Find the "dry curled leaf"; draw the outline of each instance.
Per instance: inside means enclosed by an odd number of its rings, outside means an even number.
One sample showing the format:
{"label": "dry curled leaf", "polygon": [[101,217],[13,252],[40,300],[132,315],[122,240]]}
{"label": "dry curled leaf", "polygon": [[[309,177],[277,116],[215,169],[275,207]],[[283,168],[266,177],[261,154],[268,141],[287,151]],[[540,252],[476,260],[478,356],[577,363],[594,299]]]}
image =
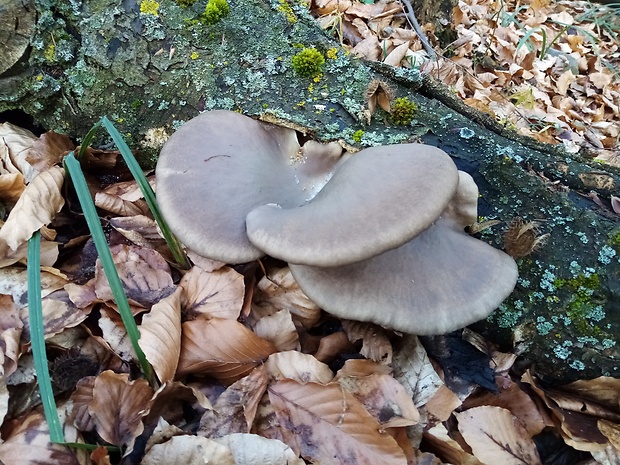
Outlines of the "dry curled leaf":
{"label": "dry curled leaf", "polygon": [[264,362],[268,356],[276,351],[275,347],[267,341],[260,338],[240,323],[235,320],[215,318],[209,319],[202,318],[184,323],[182,327],[182,348],[176,376],[181,377],[191,373],[209,375],[219,380],[222,384],[229,385],[242,378],[258,365]]}
{"label": "dry curled leaf", "polygon": [[105,371],[95,378],[91,401],[88,407],[88,411],[97,428],[97,433],[108,443],[126,447],[125,454],[132,450],[135,439],[145,430],[141,419],[148,414],[154,392],[145,379],[130,381],[127,374],[117,374],[110,371]]}
{"label": "dry curled leaf", "polygon": [[542,464],[535,445],[529,434],[515,417],[507,410],[499,407],[487,406],[473,408],[455,415],[458,421],[459,430],[477,458],[487,464],[524,465],[535,465]]}
{"label": "dry curled leaf", "polygon": [[253,330],[258,336],[269,341],[280,351],[295,350],[299,350],[300,346],[299,341],[299,335],[292,319],[291,313],[286,308],[271,315],[264,316],[255,323]]}
{"label": "dry curled leaf", "polygon": [[183,288],[182,301],[183,312],[186,319],[192,319],[200,317],[207,318],[216,318],[236,320],[239,316],[243,302],[245,288],[243,275],[228,267],[222,268],[216,271],[208,272],[195,265],[189,272],[184,275],[179,285]]}
{"label": "dry curled leaf", "polygon": [[177,288],[177,290],[154,305],[149,313],[143,316],[140,332],[139,344],[149,362],[152,366],[161,383],[166,383],[172,380],[176,371],[181,347],[181,288]]}
{"label": "dry curled leaf", "polygon": [[209,463],[220,465],[235,465],[235,461],[229,448],[225,445],[220,444],[214,440],[199,436],[181,435],[183,436],[175,436],[162,443],[153,445],[147,452],[142,460],[141,465],[203,465]]}
{"label": "dry curled leaf", "polygon": [[307,460],[318,461],[324,465],[405,465],[407,462],[403,451],[389,434],[381,431],[381,427],[362,405],[349,393],[337,384],[322,385],[313,383],[301,384],[291,380],[282,380],[268,388],[269,398],[275,411],[285,443]]}
{"label": "dry curled leaf", "polygon": [[327,365],[319,361],[311,355],[302,353],[297,351],[288,351],[271,354],[265,364],[268,373],[271,378],[277,381],[284,379],[292,379],[300,383],[315,382],[313,383],[325,384],[329,383],[334,377],[332,372]]}
{"label": "dry curled leaf", "polygon": [[305,462],[296,455],[289,446],[278,440],[264,438],[255,434],[249,434],[235,433],[214,440],[217,442],[226,445],[231,451],[234,457],[235,465],[304,465]]}
{"label": "dry curled leaf", "polygon": [[[120,244],[110,248],[114,263],[116,267],[129,301],[134,306],[148,308],[153,304],[173,292],[175,288],[172,279],[169,266],[161,254],[151,249],[128,245]],[[98,258],[95,273],[95,292],[98,298],[104,301],[113,301],[113,295],[99,259]]]}
{"label": "dry curled leaf", "polygon": [[65,203],[60,191],[64,178],[64,169],[57,167],[53,167],[38,175],[26,188],[10,213],[5,223],[0,230],[0,255],[8,254],[7,245],[10,250],[15,251],[32,236],[34,232],[49,224]]}

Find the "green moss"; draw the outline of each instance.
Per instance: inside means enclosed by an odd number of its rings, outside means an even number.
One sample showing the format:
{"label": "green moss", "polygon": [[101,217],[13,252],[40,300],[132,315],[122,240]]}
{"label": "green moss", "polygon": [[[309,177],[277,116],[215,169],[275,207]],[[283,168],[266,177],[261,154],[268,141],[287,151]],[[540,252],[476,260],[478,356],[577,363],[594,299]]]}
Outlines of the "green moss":
{"label": "green moss", "polygon": [[141,14],[157,16],[159,15],[159,6],[160,6],[158,2],[153,0],[143,0],[140,4],[140,12]]}
{"label": "green moss", "polygon": [[417,105],[406,97],[402,97],[395,100],[393,106],[390,120],[395,124],[400,125],[408,125],[412,121],[415,114],[417,110]]}
{"label": "green moss", "polygon": [[176,4],[184,8],[187,8],[193,6],[196,1],[197,0],[174,0]]}
{"label": "green moss", "polygon": [[292,64],[293,68],[298,75],[302,77],[316,78],[322,74],[322,68],[325,62],[325,59],[322,53],[312,47],[310,48],[305,48],[292,57]]}
{"label": "green moss", "polygon": [[353,133],[352,138],[356,143],[360,143],[362,138],[364,134],[364,131],[362,130],[358,130]]}
{"label": "green moss", "polygon": [[226,0],[209,0],[207,4],[204,12],[201,16],[200,20],[203,24],[208,25],[214,24],[224,17],[230,13],[230,9]]}
{"label": "green moss", "polygon": [[601,284],[599,275],[586,273],[571,279],[557,279],[553,282],[557,289],[566,291],[569,295],[568,305],[566,309],[566,314],[571,320],[573,325],[579,334],[586,335],[597,336],[601,334],[603,330],[594,323],[604,317],[601,299],[597,296],[597,292],[600,288]]}
{"label": "green moss", "polygon": [[617,252],[620,252],[620,230],[618,230],[613,232],[610,236],[609,241],[610,246],[614,248]]}
{"label": "green moss", "polygon": [[286,0],[278,0],[279,5],[278,7],[278,11],[279,11],[285,15],[289,23],[296,23],[298,20],[293,10],[289,4]]}

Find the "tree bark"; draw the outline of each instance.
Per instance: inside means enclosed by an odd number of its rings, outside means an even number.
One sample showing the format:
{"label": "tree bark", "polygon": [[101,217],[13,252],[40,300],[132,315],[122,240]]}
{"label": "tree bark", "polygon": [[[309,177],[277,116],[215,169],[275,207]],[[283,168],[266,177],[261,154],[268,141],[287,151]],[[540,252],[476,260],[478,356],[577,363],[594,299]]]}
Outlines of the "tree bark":
{"label": "tree bark", "polygon": [[[512,296],[486,321],[476,326],[488,337],[507,346],[514,341],[525,359],[536,362],[535,370],[543,378],[557,382],[606,374],[619,377],[617,342],[620,338],[620,227],[618,218],[582,195],[595,190],[606,204],[611,193],[618,195],[619,171],[517,135],[463,104],[438,83],[416,71],[368,64],[348,54],[317,26],[304,7],[292,0],[230,0],[231,14],[211,27],[200,23],[199,16],[206,4],[203,0],[186,9],[169,0],[123,0],[39,0],[30,4],[26,0],[16,5],[36,14],[36,27],[30,30],[29,47],[0,77],[0,111],[19,110],[33,117],[43,128],[64,132],[79,140],[102,115],[108,115],[133,147],[141,147],[145,164],[153,162],[164,136],[201,111],[224,107],[269,121],[283,122],[317,138],[364,146],[417,140],[440,147],[451,155],[458,166],[473,175],[481,190],[479,213],[485,219],[499,219],[503,224],[481,232],[481,238],[501,248],[503,229],[516,217],[539,221],[540,234],[550,234],[545,246],[518,260],[521,278]],[[393,87],[398,97],[408,97],[419,107],[413,122],[406,126],[390,125],[378,112],[368,124],[365,108],[365,91],[372,79],[381,79]],[[296,76],[290,59],[303,47],[315,47],[327,56],[323,74],[315,80]]]}

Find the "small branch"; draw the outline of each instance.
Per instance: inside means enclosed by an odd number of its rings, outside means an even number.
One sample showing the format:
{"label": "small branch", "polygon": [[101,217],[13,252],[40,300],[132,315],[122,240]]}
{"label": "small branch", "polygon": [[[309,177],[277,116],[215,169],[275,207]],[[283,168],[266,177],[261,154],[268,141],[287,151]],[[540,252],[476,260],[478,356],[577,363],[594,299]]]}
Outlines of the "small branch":
{"label": "small branch", "polygon": [[407,8],[403,8],[405,12],[406,17],[411,26],[414,30],[418,36],[424,48],[430,57],[433,58],[437,55],[434,50],[430,44],[420,25],[415,17],[414,10],[409,0],[401,0],[401,3]]}

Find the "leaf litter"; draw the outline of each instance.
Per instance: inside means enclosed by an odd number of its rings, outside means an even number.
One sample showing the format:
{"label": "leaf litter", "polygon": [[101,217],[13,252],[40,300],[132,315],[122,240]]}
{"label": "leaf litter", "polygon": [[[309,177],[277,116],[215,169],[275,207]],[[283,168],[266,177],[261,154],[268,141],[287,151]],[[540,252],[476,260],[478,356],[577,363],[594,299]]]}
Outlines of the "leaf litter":
{"label": "leaf litter", "polygon": [[[398,334],[371,324],[338,320],[324,313],[300,291],[289,270],[267,259],[262,267],[233,268],[190,254],[195,265],[186,272],[171,266],[156,227],[132,183],[106,184],[103,174],[118,170],[115,153],[89,150],[86,157],[91,166],[90,187],[101,211],[112,253],[142,335],[140,343],[161,384],[151,387],[139,374],[137,362],[74,200],[63,188],[64,172],[57,165],[63,153],[73,147],[64,137],[49,132],[38,138],[21,128],[0,124],[0,196],[11,211],[0,232],[0,419],[2,426],[0,461],[5,464],[78,464],[143,463],[293,464],[538,463],[550,463],[538,442],[541,436],[556,438],[563,454],[593,464],[618,464],[620,440],[619,380],[605,377],[552,387],[513,365],[516,356],[491,347],[486,360],[499,392],[492,393],[464,377],[465,389],[451,390],[440,365],[433,360],[417,337]],[[25,241],[37,229],[45,227],[43,282],[44,322],[52,379],[56,379],[61,420],[68,440],[104,446],[87,452],[52,443],[41,410],[30,356],[25,269]],[[323,7],[324,18],[338,13],[348,39],[371,44],[377,29],[395,25],[397,5],[379,2],[371,5],[343,1]],[[585,64],[598,73],[585,80],[563,74],[545,76],[558,97],[565,98],[579,86],[595,90],[588,123],[617,111],[604,100],[615,92],[615,81],[601,64],[616,53],[601,42],[598,57]],[[504,25],[488,48],[513,59],[517,52],[520,67],[537,76],[557,65],[557,54],[537,58],[514,47],[521,32]],[[414,34],[397,26],[390,36],[389,60],[401,65],[418,50]],[[453,77],[463,95],[493,95],[492,87],[479,84],[508,77],[495,68],[473,81],[459,71]],[[477,24],[488,18],[489,4],[458,4],[462,24]],[[517,108],[539,102],[525,91],[512,100]],[[603,146],[609,125],[594,125]],[[585,136],[563,119],[573,141]],[[477,335],[463,332],[464,341],[480,346]],[[542,26],[542,18],[517,17],[520,21]],[[540,15],[554,16],[551,5],[543,5]],[[568,46],[586,47],[582,41],[566,38]],[[452,67],[440,65],[437,72],[455,73]],[[389,109],[383,96],[374,104]],[[556,20],[570,21],[571,10]],[[466,48],[482,43],[481,38],[472,41]],[[471,27],[468,34],[481,34]]]}

